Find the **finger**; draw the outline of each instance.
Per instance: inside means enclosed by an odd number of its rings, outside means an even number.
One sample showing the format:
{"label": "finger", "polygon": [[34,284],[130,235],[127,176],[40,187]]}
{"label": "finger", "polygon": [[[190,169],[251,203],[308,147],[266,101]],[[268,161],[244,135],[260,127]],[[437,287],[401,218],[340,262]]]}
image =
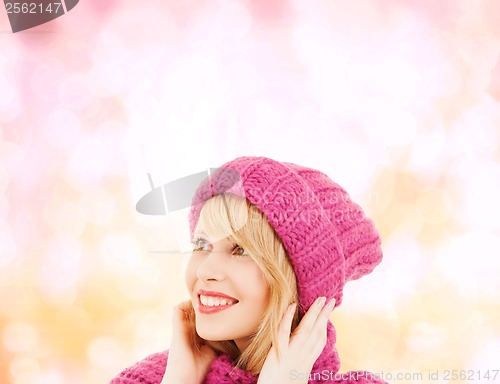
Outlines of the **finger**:
{"label": "finger", "polygon": [[311,306],[303,317],[298,326],[295,333],[302,332],[309,332],[313,327],[316,321],[316,320],[322,309],[326,300],[326,297],[318,297]]}
{"label": "finger", "polygon": [[335,305],[335,300],[333,297],[322,309],[316,320],[314,325],[310,331],[309,341],[313,347],[313,351],[314,350],[320,353],[326,343],[327,337],[327,326],[330,315]]}
{"label": "finger", "polygon": [[325,325],[328,320],[330,315],[333,310],[336,301],[333,297],[321,310],[315,322],[314,327],[314,328],[318,326],[322,329]]}
{"label": "finger", "polygon": [[280,323],[278,331],[278,349],[281,351],[288,347],[289,343],[291,328],[295,311],[297,307],[297,303],[294,303],[289,306],[284,315]]}
{"label": "finger", "polygon": [[179,304],[178,304],[177,308],[184,312],[189,310],[191,306],[191,301],[189,300],[185,301],[184,301]]}
{"label": "finger", "polygon": [[185,341],[188,340],[189,332],[189,309],[190,311],[189,300],[181,303],[174,307],[173,312],[172,319],[173,337],[172,342],[175,342],[180,339]]}

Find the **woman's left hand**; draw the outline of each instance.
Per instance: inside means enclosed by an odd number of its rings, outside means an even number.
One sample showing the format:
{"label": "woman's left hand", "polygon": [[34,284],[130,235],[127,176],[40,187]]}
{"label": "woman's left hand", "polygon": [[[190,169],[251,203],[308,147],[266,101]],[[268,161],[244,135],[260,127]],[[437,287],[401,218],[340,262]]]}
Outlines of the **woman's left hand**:
{"label": "woman's left hand", "polygon": [[277,345],[273,345],[266,359],[258,380],[258,384],[271,384],[280,383],[307,384],[309,375],[315,362],[320,355],[326,343],[327,337],[327,324],[329,316],[335,305],[335,298],[325,305],[326,297],[318,297],[306,313],[295,330],[290,336],[292,322],[296,304],[292,304],[287,310],[280,324]]}
{"label": "woman's left hand", "polygon": [[184,301],[174,308],[173,319],[173,334],[172,341],[168,356],[168,360],[164,376],[161,384],[199,384],[203,382],[206,374],[212,361],[216,358],[216,352],[208,346],[202,344],[197,346],[194,344],[192,335],[196,332],[190,323],[190,301]]}

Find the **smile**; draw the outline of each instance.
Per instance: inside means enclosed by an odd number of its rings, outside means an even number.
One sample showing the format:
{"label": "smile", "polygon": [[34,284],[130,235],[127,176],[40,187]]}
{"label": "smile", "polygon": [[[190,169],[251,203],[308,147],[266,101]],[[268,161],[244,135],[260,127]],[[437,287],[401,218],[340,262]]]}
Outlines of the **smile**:
{"label": "smile", "polygon": [[218,297],[210,296],[200,295],[200,302],[205,306],[209,306],[211,307],[216,306],[220,306],[231,305],[236,303],[236,301],[222,297]]}
{"label": "smile", "polygon": [[238,303],[238,300],[222,294],[213,292],[200,291],[198,295],[198,309],[200,313],[205,314],[211,314],[216,313],[229,308]]}

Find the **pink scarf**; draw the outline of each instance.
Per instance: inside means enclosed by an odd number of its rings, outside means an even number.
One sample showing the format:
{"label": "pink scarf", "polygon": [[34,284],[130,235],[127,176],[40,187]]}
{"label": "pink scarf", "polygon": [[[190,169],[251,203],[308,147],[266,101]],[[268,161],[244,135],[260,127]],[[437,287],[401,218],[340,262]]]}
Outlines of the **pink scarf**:
{"label": "pink scarf", "polygon": [[[331,383],[342,384],[350,384],[354,383],[365,384],[387,384],[374,374],[363,371],[353,371],[345,373],[337,373],[340,366],[338,354],[335,347],[336,334],[333,325],[329,320],[327,330],[327,343],[322,353],[314,365],[310,377],[309,384]],[[163,378],[167,363],[168,357],[168,351],[154,354],[126,369],[111,381],[110,384],[160,384]],[[221,354],[212,362],[203,384],[257,384],[257,377],[246,371],[234,366],[233,360],[227,354]],[[290,378],[298,380],[302,373],[291,371]]]}

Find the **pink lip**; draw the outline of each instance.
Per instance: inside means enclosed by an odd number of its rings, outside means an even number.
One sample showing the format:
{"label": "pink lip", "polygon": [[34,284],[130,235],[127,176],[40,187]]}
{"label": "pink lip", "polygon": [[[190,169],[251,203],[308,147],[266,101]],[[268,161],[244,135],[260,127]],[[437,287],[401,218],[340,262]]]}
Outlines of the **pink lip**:
{"label": "pink lip", "polygon": [[237,299],[220,292],[212,291],[207,291],[200,289],[198,292],[198,296],[200,295],[217,297],[221,297],[229,299],[236,301],[238,301]]}
{"label": "pink lip", "polygon": [[[199,290],[197,295],[198,299],[198,311],[202,314],[214,314],[229,308],[237,304],[238,300],[234,298],[219,292]],[[236,301],[234,304],[225,305],[217,306],[206,306],[201,303],[200,299],[200,295],[219,297],[222,297]]]}

